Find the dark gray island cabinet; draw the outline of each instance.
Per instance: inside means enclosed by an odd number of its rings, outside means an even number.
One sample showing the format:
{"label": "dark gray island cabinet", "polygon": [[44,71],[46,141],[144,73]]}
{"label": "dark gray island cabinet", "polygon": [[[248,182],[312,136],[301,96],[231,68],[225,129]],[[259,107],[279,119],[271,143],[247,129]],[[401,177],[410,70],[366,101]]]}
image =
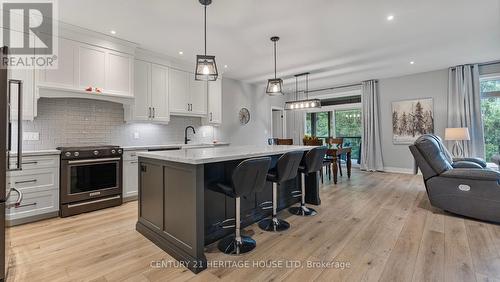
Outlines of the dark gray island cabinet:
{"label": "dark gray island cabinet", "polygon": [[[232,171],[241,160],[256,157],[269,156],[273,158],[272,166],[283,153],[296,150],[307,151],[313,148],[306,146],[231,146],[225,147],[139,153],[139,212],[136,230],[194,272],[197,273],[208,267],[204,251],[205,246],[220,239],[233,232],[232,228],[223,229],[224,220],[235,217],[235,200],[207,189],[211,182],[229,182]],[[270,215],[271,209],[263,209],[272,199],[272,184],[268,183],[263,191],[241,199],[241,227],[250,225]],[[278,209],[284,209],[300,200],[291,193],[300,189],[300,175],[295,179],[287,182],[278,189]],[[306,176],[306,200],[309,204],[320,205],[317,173]]]}

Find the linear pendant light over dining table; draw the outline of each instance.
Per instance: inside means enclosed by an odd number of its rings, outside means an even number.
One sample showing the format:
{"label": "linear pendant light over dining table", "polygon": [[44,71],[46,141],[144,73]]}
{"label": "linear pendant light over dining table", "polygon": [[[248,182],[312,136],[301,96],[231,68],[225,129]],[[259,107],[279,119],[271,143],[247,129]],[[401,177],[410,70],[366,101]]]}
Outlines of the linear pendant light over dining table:
{"label": "linear pendant light over dining table", "polygon": [[[309,91],[308,87],[309,77],[309,73],[303,73],[295,75],[295,100],[285,102],[285,110],[305,110],[311,108],[321,108],[321,100],[319,99],[309,99]],[[299,100],[298,97],[298,92],[299,94],[298,85],[298,78],[305,76],[306,84],[304,94],[305,92],[306,97],[305,98],[307,99]]]}
{"label": "linear pendant light over dining table", "polygon": [[266,93],[269,95],[283,95],[282,87],[283,83],[282,79],[277,77],[276,67],[277,63],[276,64],[277,59],[276,48],[277,42],[280,38],[278,36],[274,36],[270,38],[274,45],[274,79],[269,79],[267,85],[266,89]]}
{"label": "linear pendant light over dining table", "polygon": [[199,0],[200,4],[204,5],[204,55],[196,55],[196,61],[195,80],[210,81],[216,81],[218,76],[217,66],[216,65],[215,56],[207,55],[207,48],[206,29],[207,31],[206,24],[206,14],[207,6],[211,4],[213,0]]}

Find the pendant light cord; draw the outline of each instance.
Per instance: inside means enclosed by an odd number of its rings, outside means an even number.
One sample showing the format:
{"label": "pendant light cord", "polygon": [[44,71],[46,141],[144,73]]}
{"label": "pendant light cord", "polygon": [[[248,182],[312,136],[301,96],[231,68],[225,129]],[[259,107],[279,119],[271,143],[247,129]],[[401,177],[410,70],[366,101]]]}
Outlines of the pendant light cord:
{"label": "pendant light cord", "polygon": [[206,19],[207,5],[204,5],[204,42],[205,54],[206,57],[207,53],[207,41],[206,37],[207,29]]}
{"label": "pendant light cord", "polygon": [[306,74],[306,97],[307,101],[309,99],[308,86],[308,82],[309,78],[308,80],[309,74]]}
{"label": "pendant light cord", "polygon": [[275,80],[277,77],[277,73],[276,69],[277,63],[277,57],[276,52],[277,54],[276,49],[277,49],[276,45],[276,41],[274,41],[274,64],[275,76]]}

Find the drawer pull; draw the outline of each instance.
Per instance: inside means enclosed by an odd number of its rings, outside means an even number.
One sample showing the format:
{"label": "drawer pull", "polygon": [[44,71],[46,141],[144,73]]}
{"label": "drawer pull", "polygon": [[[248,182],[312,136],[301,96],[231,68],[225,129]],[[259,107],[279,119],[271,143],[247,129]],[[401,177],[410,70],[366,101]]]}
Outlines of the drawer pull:
{"label": "drawer pull", "polygon": [[16,205],[15,208],[18,208],[30,206],[35,206],[38,204],[35,202],[33,203],[20,205]]}
{"label": "drawer pull", "polygon": [[134,154],[129,155],[132,157],[136,157],[138,155]]}
{"label": "drawer pull", "polygon": [[35,183],[38,181],[35,179],[31,179],[33,180],[26,180],[20,181],[16,181],[15,184],[19,184],[30,183]]}
{"label": "drawer pull", "polygon": [[27,162],[22,162],[23,165],[28,164],[38,164],[38,161],[31,161]]}
{"label": "drawer pull", "polygon": [[138,163],[138,161],[132,161],[129,163],[134,164]]}

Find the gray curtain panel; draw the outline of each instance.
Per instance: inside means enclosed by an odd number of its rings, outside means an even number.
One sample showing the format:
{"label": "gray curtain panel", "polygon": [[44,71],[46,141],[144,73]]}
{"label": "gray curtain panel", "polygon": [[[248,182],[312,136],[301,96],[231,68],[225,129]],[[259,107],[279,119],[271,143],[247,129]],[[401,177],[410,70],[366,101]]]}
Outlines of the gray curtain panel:
{"label": "gray curtain panel", "polygon": [[448,106],[448,119],[447,126],[452,128],[459,127],[467,127],[472,141],[464,142],[465,157],[477,157],[484,158],[485,154],[484,141],[484,135],[482,119],[481,106],[479,71],[478,65],[463,65],[449,68]]}
{"label": "gray curtain panel", "polygon": [[361,151],[361,160],[360,169],[368,171],[383,171],[384,167],[383,163],[381,145],[381,131],[379,122],[380,118],[379,96],[377,89],[377,83],[373,80],[372,80],[362,82],[362,101],[363,123],[362,148]]}

